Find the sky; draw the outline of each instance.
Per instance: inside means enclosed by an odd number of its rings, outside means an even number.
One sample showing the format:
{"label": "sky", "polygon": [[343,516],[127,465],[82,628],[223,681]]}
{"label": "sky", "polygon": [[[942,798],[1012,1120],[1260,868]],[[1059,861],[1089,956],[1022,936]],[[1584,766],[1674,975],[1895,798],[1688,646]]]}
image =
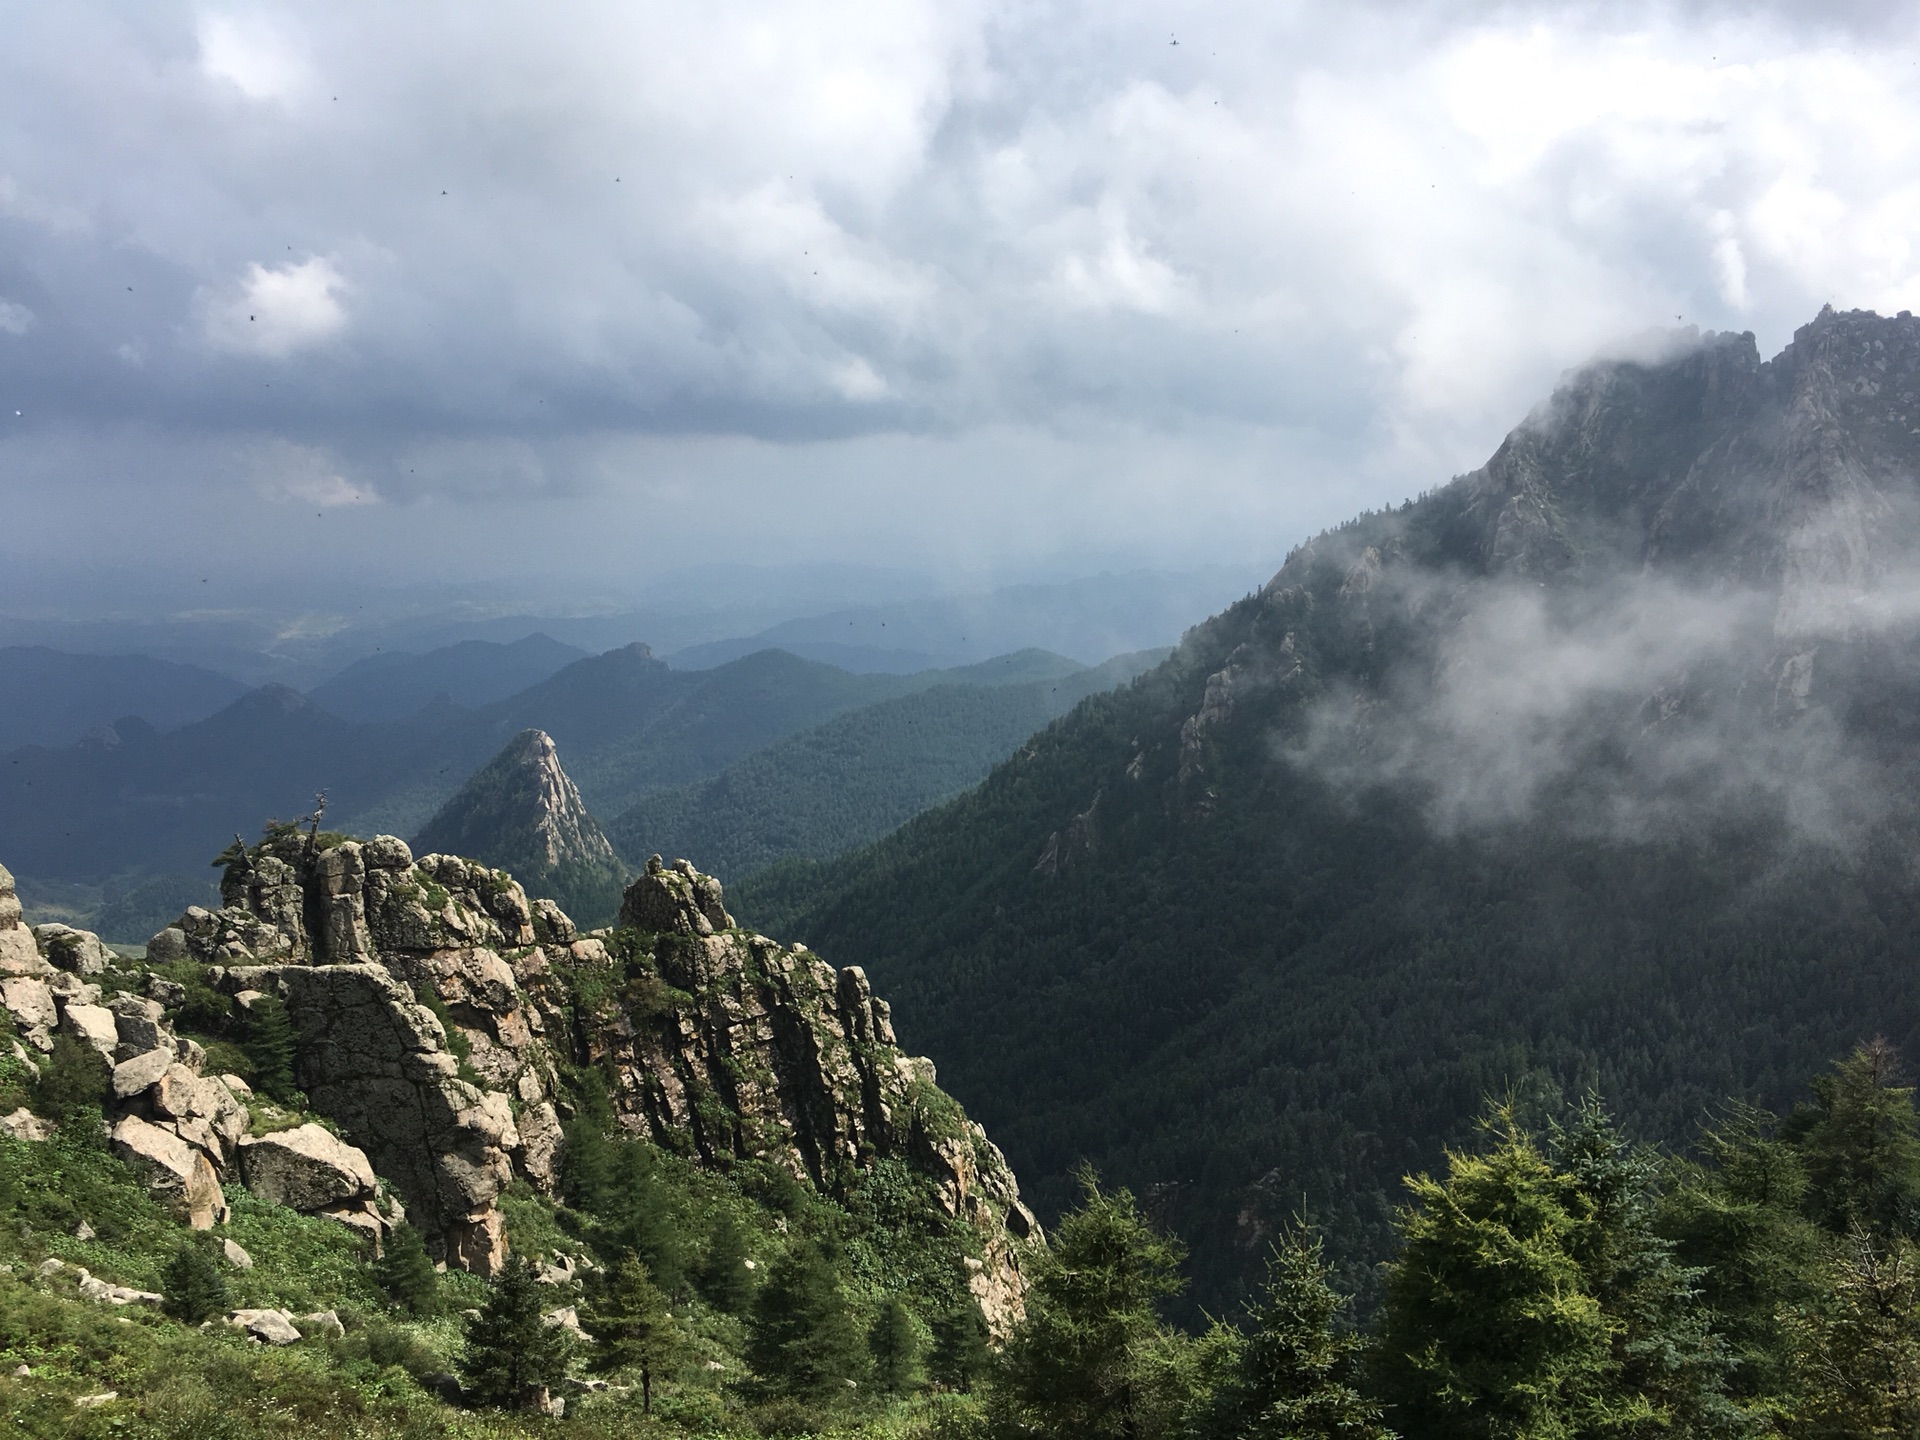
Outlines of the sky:
{"label": "sky", "polygon": [[1314,531],[1475,468],[1567,368],[1660,325],[1753,331],[1770,355],[1822,306],[1920,309],[1920,15],[1912,6],[1257,3],[614,3],[0,3],[0,607],[213,603],[262,588],[438,584],[605,598],[735,566],[875,567],[945,585],[1271,560]]}

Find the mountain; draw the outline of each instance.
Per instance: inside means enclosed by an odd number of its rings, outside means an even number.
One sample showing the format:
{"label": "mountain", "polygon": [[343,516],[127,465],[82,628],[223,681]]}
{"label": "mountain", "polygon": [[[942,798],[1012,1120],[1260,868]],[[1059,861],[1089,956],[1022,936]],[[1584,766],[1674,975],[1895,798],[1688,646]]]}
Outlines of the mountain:
{"label": "mountain", "polygon": [[1120,657],[1094,668],[1062,662],[1056,673],[1035,681],[1021,678],[1057,659],[1036,651],[946,673],[957,678],[979,676],[996,684],[950,684],[866,706],[754,752],[705,781],[647,794],[613,821],[611,831],[624,854],[700,855],[722,879],[733,880],[785,859],[825,859],[878,838],[918,814],[981,781],[995,764],[1086,695],[1123,683],[1164,657],[1165,651]]}
{"label": "mountain", "polygon": [[563,769],[552,738],[539,729],[527,729],[515,737],[492,761],[469,779],[412,841],[415,851],[467,855],[516,874],[532,896],[554,900],[588,927],[612,922],[628,873]]}
{"label": "mountain", "polygon": [[0,752],[26,745],[58,746],[70,744],[123,717],[134,717],[157,729],[167,730],[205,718],[238,698],[247,688],[228,677],[200,667],[135,655],[72,655],[41,646],[0,647]]}
{"label": "mountain", "polygon": [[567,665],[586,656],[586,651],[537,633],[507,644],[472,640],[418,654],[388,651],[361,659],[307,692],[309,698],[322,708],[349,720],[370,721],[397,719],[413,713],[441,694],[462,707],[476,708],[502,700],[544,680]]}
{"label": "mountain", "polygon": [[1749,335],[1678,334],[1573,372],[1482,467],[1392,511],[1363,516],[1297,550],[1267,585],[1194,629],[1165,663],[1126,688],[1089,698],[955,802],[840,861],[784,868],[734,891],[743,914],[868,970],[894,997],[900,1033],[939,1053],[952,1090],[992,1126],[1046,1211],[1058,1211],[1080,1158],[1147,1195],[1194,1247],[1196,1302],[1222,1313],[1269,1235],[1304,1205],[1362,1287],[1388,1248],[1400,1175],[1439,1166],[1444,1144],[1470,1144],[1484,1096],[1602,1093],[1639,1135],[1684,1144],[1707,1108],[1733,1093],[1780,1109],[1824,1059],[1875,1033],[1920,1057],[1920,640],[1912,598],[1920,588],[1920,319],[1825,311],[1767,362]]}
{"label": "mountain", "polygon": [[[416,712],[389,721],[349,722],[285,685],[263,685],[208,718],[165,733],[133,717],[60,748],[27,746],[0,755],[0,848],[33,880],[99,881],[141,873],[193,871],[237,830],[252,831],[265,817],[305,814],[322,788],[329,794],[329,822],[359,833],[413,833],[514,736],[527,729],[544,730],[568,759],[568,770],[594,812],[617,815],[650,790],[699,781],[759,748],[858,707],[927,688],[954,677],[938,671],[911,676],[856,675],[770,650],[702,672],[675,672],[638,643],[576,661],[514,696],[477,709],[464,709],[442,696]],[[962,668],[963,684],[1011,683],[1076,671],[1076,663],[1036,651]]]}
{"label": "mountain", "polygon": [[1088,663],[1173,643],[1197,616],[1257,584],[1260,576],[1248,567],[1210,566],[1195,570],[1106,573],[1060,583],[1007,586],[981,594],[917,598],[845,608],[781,622],[754,634],[684,647],[667,658],[678,669],[700,669],[773,647],[856,670],[896,673],[989,658],[1003,652],[1038,646]]}

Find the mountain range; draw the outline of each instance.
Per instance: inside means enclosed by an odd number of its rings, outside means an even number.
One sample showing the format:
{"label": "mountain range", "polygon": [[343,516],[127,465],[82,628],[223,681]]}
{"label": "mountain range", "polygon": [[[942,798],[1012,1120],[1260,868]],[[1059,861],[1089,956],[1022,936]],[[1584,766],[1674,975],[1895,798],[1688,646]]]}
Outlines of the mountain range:
{"label": "mountain range", "polygon": [[1388,1242],[1400,1176],[1441,1165],[1445,1145],[1469,1145],[1488,1096],[1539,1106],[1595,1088],[1643,1136],[1679,1143],[1730,1093],[1784,1108],[1802,1075],[1874,1033],[1920,1056],[1920,994],[1912,986],[1920,903],[1915,575],[1920,572],[1920,319],[1825,311],[1768,361],[1750,335],[1682,333],[1574,371],[1481,468],[1393,510],[1366,515],[1299,548],[1265,587],[1192,630],[1165,663],[1038,733],[977,789],[837,862],[785,865],[734,890],[747,918],[867,970],[892,994],[901,1034],[942,1056],[943,1078],[993,1129],[1049,1214],[1069,1200],[1080,1160],[1147,1196],[1194,1248],[1195,1302],[1222,1314],[1268,1238],[1304,1208],[1364,1293]]}

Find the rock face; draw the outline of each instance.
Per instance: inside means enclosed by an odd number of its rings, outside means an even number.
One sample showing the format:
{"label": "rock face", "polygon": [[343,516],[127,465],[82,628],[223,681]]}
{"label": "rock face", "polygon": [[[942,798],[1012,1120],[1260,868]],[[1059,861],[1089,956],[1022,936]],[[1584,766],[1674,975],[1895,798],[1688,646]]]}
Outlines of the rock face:
{"label": "rock face", "polygon": [[[234,1092],[134,1045],[116,1069],[138,1110],[123,1142],[182,1196],[190,1187],[164,1163],[181,1158],[141,1127],[197,1120],[209,1157],[268,1198],[377,1231],[393,1217],[374,1202],[374,1176],[392,1187],[433,1251],[452,1265],[491,1275],[507,1256],[499,1193],[518,1179],[551,1193],[565,1145],[556,1101],[559,1064],[610,1066],[620,1123],[709,1167],[771,1161],[804,1182],[838,1194],[862,1168],[886,1159],[906,1162],[968,1242],[969,1282],[999,1331],[1021,1311],[1020,1249],[1039,1232],[1000,1153],[935,1085],[932,1063],[899,1052],[885,1002],[873,996],[863,974],[735,928],[718,883],[685,862],[652,861],[621,899],[622,929],[585,937],[553,901],[532,902],[506,873],[444,854],[420,857],[392,836],[359,842],[282,831],[229,858],[220,911],[190,910],[151,947],[206,966],[209,982],[229,995],[275,994],[285,1005],[296,1034],[295,1075],[312,1108],[339,1128],[344,1141],[313,1125],[253,1138],[219,1121]],[[160,1023],[146,1008],[114,1001],[112,1045]]]}
{"label": "rock face", "polygon": [[0,866],[0,976],[41,976],[51,969],[41,957],[32,934],[22,923],[22,910],[16,894],[13,876],[4,866]]}
{"label": "rock face", "polygon": [[415,849],[474,856],[513,872],[529,893],[549,898],[588,924],[603,923],[612,916],[627,872],[598,824],[588,812],[576,786],[562,768],[553,741],[545,732],[530,728],[517,735],[443,806],[414,840]]}

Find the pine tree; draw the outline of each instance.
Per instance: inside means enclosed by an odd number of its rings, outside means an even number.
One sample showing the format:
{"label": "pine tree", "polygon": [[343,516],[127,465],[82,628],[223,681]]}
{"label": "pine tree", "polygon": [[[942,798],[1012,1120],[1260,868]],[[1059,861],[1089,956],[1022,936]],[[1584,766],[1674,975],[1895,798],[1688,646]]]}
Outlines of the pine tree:
{"label": "pine tree", "polygon": [[195,1237],[183,1241],[161,1275],[164,1312],[180,1321],[196,1325],[227,1312],[230,1307],[230,1296],[220,1264],[203,1238]]}
{"label": "pine tree", "polygon": [[753,1272],[748,1263],[751,1257],[745,1230],[731,1214],[723,1214],[712,1231],[700,1269],[700,1289],[707,1301],[723,1313],[739,1315],[748,1309],[753,1297]]}
{"label": "pine tree", "polygon": [[654,1375],[672,1364],[685,1348],[683,1333],[670,1311],[667,1296],[654,1283],[643,1261],[630,1250],[592,1287],[588,1316],[583,1324],[597,1342],[590,1364],[598,1371],[633,1369],[640,1375],[644,1414],[650,1414]]}
{"label": "pine tree", "polygon": [[675,1210],[674,1195],[659,1173],[658,1155],[651,1145],[626,1140],[611,1146],[608,1184],[597,1213],[606,1229],[609,1243],[615,1253],[633,1250],[646,1265],[654,1283],[669,1295],[680,1296],[686,1289],[686,1246]]}
{"label": "pine tree", "polygon": [[827,1256],[812,1242],[800,1241],[775,1260],[753,1304],[746,1358],[767,1391],[814,1402],[837,1400],[861,1370],[864,1348],[845,1294]]}
{"label": "pine tree", "polygon": [[1003,1358],[1003,1385],[996,1392],[997,1402],[1013,1411],[1003,1419],[1010,1428],[1096,1440],[1134,1436],[1146,1400],[1145,1353],[1163,1334],[1155,1305],[1181,1288],[1178,1270],[1185,1253],[1178,1241],[1158,1235],[1147,1225],[1128,1190],[1103,1193],[1091,1169],[1082,1169],[1083,1203],[1055,1228],[1051,1246],[1037,1257],[1028,1297],[1026,1319],[1012,1337]]}
{"label": "pine tree", "polygon": [[985,1373],[991,1358],[988,1327],[977,1303],[970,1296],[936,1318],[932,1324],[932,1342],[927,1369],[934,1382],[956,1392],[969,1392],[977,1379]]}
{"label": "pine tree", "polygon": [[904,1395],[919,1389],[924,1380],[921,1358],[921,1339],[911,1313],[903,1302],[896,1296],[887,1298],[881,1305],[869,1330],[868,1345],[876,1387],[885,1394]]}
{"label": "pine tree", "polygon": [[572,1356],[572,1339],[563,1328],[546,1324],[541,1313],[543,1293],[526,1261],[516,1254],[492,1281],[485,1304],[479,1314],[468,1318],[464,1327],[465,1351],[459,1366],[467,1389],[480,1403],[503,1408],[533,1408],[543,1401],[548,1390],[563,1379]]}
{"label": "pine tree", "polygon": [[1782,1319],[1808,1302],[1822,1251],[1822,1233],[1801,1211],[1808,1180],[1794,1149],[1769,1134],[1775,1118],[1763,1111],[1735,1105],[1720,1123],[1703,1131],[1699,1144],[1707,1163],[1674,1162],[1673,1179],[1655,1217],[1658,1231],[1674,1241],[1677,1261],[1699,1272],[1699,1296],[1726,1340],[1734,1363],[1727,1381],[1729,1392],[1756,1411],[1780,1411],[1791,1386],[1789,1345]]}
{"label": "pine tree", "polygon": [[1237,1370],[1222,1399],[1236,1440],[1389,1440],[1391,1433],[1381,1422],[1381,1407],[1361,1390],[1366,1344],[1360,1336],[1337,1325],[1350,1300],[1334,1290],[1320,1239],[1304,1228],[1287,1231],[1270,1256],[1262,1298],[1251,1308],[1252,1333],[1241,1348]]}
{"label": "pine tree", "polygon": [[1594,1412],[1611,1362],[1611,1328],[1573,1253],[1588,1209],[1577,1182],[1557,1171],[1505,1107],[1485,1122],[1493,1144],[1481,1155],[1450,1151],[1445,1182],[1422,1175],[1406,1181],[1413,1202],[1401,1213],[1401,1250],[1388,1272],[1382,1360],[1408,1431],[1440,1440],[1486,1440],[1579,1433],[1582,1427],[1607,1418]]}
{"label": "pine tree", "polygon": [[439,1279],[419,1233],[411,1224],[402,1223],[391,1232],[373,1268],[376,1281],[393,1302],[417,1319],[437,1313],[439,1302]]}
{"label": "pine tree", "polygon": [[1883,1241],[1859,1225],[1836,1247],[1826,1271],[1823,1293],[1810,1299],[1787,1316],[1800,1392],[1794,1433],[1840,1440],[1907,1440],[1920,1433],[1920,1257],[1912,1243],[1899,1235]]}
{"label": "pine tree", "polygon": [[296,1050],[296,1039],[291,1021],[283,1004],[276,998],[269,996],[255,1000],[248,1013],[244,1048],[255,1072],[255,1088],[282,1104],[294,1103],[298,1094],[293,1067]]}
{"label": "pine tree", "polygon": [[1881,1235],[1897,1232],[1912,1235],[1920,1230],[1920,1116],[1916,1116],[1913,1088],[1899,1085],[1898,1056],[1884,1039],[1876,1039],[1858,1047],[1852,1055],[1812,1082],[1815,1101],[1792,1116],[1783,1131],[1800,1155],[1809,1179],[1808,1200],[1812,1217],[1837,1236],[1863,1224]]}
{"label": "pine tree", "polygon": [[1446,1183],[1422,1176],[1407,1181],[1415,1201],[1401,1216],[1403,1247],[1389,1274],[1381,1360],[1410,1431],[1443,1440],[1453,1437],[1665,1433],[1705,1436],[1739,1432],[1748,1420],[1724,1395],[1725,1348],[1695,1290],[1698,1273],[1674,1261],[1671,1244],[1653,1232],[1653,1165],[1650,1155],[1626,1145],[1597,1104],[1589,1102],[1566,1128],[1554,1127],[1552,1156],[1518,1125],[1510,1106],[1497,1108],[1485,1124],[1493,1142],[1482,1156],[1450,1152]]}
{"label": "pine tree", "polygon": [[52,1052],[41,1065],[41,1072],[34,1090],[34,1105],[38,1112],[62,1123],[76,1116],[93,1113],[96,1118],[111,1079],[110,1066],[97,1050],[71,1035],[62,1033],[54,1036]]}

